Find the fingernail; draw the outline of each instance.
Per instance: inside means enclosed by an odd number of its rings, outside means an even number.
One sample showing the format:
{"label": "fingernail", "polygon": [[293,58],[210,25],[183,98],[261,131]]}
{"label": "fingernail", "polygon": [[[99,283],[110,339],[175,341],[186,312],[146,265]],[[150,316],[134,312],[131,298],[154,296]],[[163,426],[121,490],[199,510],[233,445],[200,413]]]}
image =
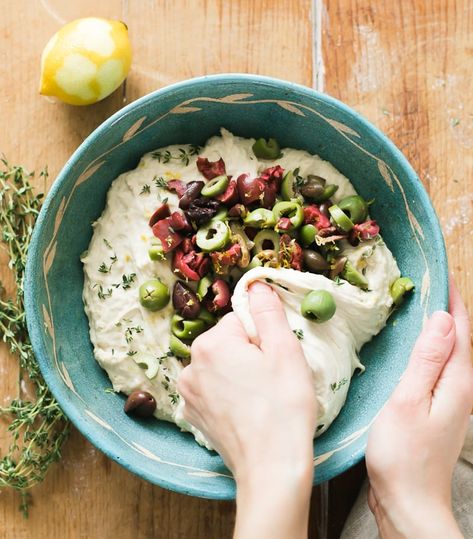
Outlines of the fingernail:
{"label": "fingernail", "polygon": [[252,294],[266,294],[270,291],[270,287],[260,281],[255,281],[250,285],[249,289]]}
{"label": "fingernail", "polygon": [[435,311],[428,322],[427,331],[428,334],[434,336],[447,337],[452,330],[453,326],[453,320],[450,314],[444,311]]}

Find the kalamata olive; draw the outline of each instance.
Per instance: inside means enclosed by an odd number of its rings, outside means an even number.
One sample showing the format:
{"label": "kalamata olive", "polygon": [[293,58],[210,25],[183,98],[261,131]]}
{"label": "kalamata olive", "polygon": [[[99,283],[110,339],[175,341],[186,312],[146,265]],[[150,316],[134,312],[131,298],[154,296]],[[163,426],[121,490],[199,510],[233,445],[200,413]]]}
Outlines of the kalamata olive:
{"label": "kalamata olive", "polygon": [[303,249],[303,259],[305,267],[311,272],[316,273],[320,273],[327,270],[329,267],[329,265],[325,258],[319,253],[313,250],[309,249]]}
{"label": "kalamata olive", "polygon": [[185,213],[189,220],[195,222],[199,226],[204,224],[211,220],[217,213],[220,207],[220,203],[216,200],[203,197],[199,197],[192,201],[188,209]]}
{"label": "kalamata olive", "polygon": [[179,209],[187,210],[192,202],[199,196],[205,184],[203,181],[192,181],[187,184],[187,188],[179,202]]}
{"label": "kalamata olive", "polygon": [[151,417],[156,409],[156,402],[153,396],[149,393],[145,391],[138,390],[131,393],[125,403],[124,408],[125,413],[135,415],[141,417]]}
{"label": "kalamata olive", "polygon": [[190,288],[180,281],[177,281],[174,286],[172,296],[172,302],[175,309],[184,319],[193,319],[197,318],[200,310],[200,303],[195,293]]}
{"label": "kalamata olive", "polygon": [[301,194],[306,198],[312,199],[316,199],[320,197],[323,193],[325,188],[321,183],[313,180],[307,180],[300,189]]}
{"label": "kalamata olive", "polygon": [[170,209],[167,203],[161,204],[155,211],[150,218],[148,223],[151,228],[155,224],[160,220],[164,219],[170,216]]}
{"label": "kalamata olive", "polygon": [[247,174],[241,174],[237,180],[237,184],[239,196],[242,203],[246,205],[251,204],[258,201],[261,201],[261,197],[265,190],[265,182],[259,178],[252,178]]}
{"label": "kalamata olive", "polygon": [[228,284],[222,279],[216,279],[212,284],[209,290],[210,294],[210,297],[206,298],[206,307],[210,312],[214,312],[222,310],[229,306],[231,298],[230,290]]}
{"label": "kalamata olive", "polygon": [[330,208],[329,207],[333,206],[333,202],[329,199],[320,204],[319,207],[320,212],[328,218],[330,218],[330,214],[328,210]]}

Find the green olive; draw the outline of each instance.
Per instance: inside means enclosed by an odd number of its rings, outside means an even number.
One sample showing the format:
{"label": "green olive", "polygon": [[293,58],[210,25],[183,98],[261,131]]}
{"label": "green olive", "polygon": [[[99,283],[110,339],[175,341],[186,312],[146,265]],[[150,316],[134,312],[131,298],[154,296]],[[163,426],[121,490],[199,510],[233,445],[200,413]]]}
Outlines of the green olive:
{"label": "green olive", "polygon": [[390,291],[394,304],[397,306],[401,305],[404,300],[406,294],[414,289],[415,285],[411,279],[407,277],[401,277],[396,280],[391,286]]}
{"label": "green olive", "polygon": [[276,222],[275,216],[271,210],[263,208],[259,208],[254,210],[247,214],[243,221],[245,225],[250,226],[256,228],[271,228],[275,226]]}
{"label": "green olive", "polygon": [[201,191],[201,195],[207,197],[212,198],[210,197],[215,197],[225,192],[229,184],[229,180],[228,176],[224,175],[220,175],[208,181],[204,186]]}
{"label": "green olive", "polygon": [[201,302],[206,295],[211,285],[212,285],[213,281],[207,274],[206,276],[202,277],[199,282],[197,286],[197,290],[196,295]]}
{"label": "green olive", "polygon": [[230,238],[230,230],[227,224],[223,221],[215,220],[213,219],[197,231],[196,238],[196,243],[203,251],[208,252],[219,250],[223,248],[228,242]]}
{"label": "green olive", "polygon": [[310,245],[315,241],[315,237],[317,234],[318,230],[315,226],[311,224],[306,225],[302,226],[299,232],[300,239],[301,243],[304,247],[308,247]]}
{"label": "green olive", "polygon": [[203,319],[186,320],[179,315],[175,314],[171,320],[171,331],[173,335],[180,339],[188,340],[192,340],[202,333],[207,329],[206,324]]}
{"label": "green olive", "polygon": [[326,322],[334,316],[336,309],[336,305],[334,300],[332,294],[324,290],[313,290],[306,295],[303,300],[301,306],[301,314],[305,317],[318,323]]}
{"label": "green olive", "polygon": [[348,215],[351,221],[356,224],[360,223],[366,220],[368,213],[368,206],[365,200],[361,196],[357,195],[347,197],[343,198],[338,204],[338,206],[344,213]]}
{"label": "green olive", "polygon": [[263,264],[259,257],[255,255],[251,260],[249,264],[245,269],[245,271],[249,271],[257,267],[261,267],[264,265]]}
{"label": "green olive", "polygon": [[161,261],[166,259],[164,251],[162,245],[161,241],[156,238],[156,239],[152,239],[151,246],[148,251],[148,255],[151,260],[156,261]]}
{"label": "green olive", "polygon": [[293,171],[288,171],[284,176],[281,186],[281,195],[284,200],[288,201],[296,199],[302,203],[304,198],[300,195],[297,190],[297,175],[295,175]]}
{"label": "green olive", "polygon": [[191,352],[190,346],[182,342],[179,338],[172,334],[171,333],[169,344],[169,348],[172,353],[177,357],[186,359],[190,358]]}
{"label": "green olive", "polygon": [[223,207],[222,208],[218,210],[218,211],[212,219],[214,221],[223,221],[227,220],[228,216],[228,212],[227,208]]}
{"label": "green olive", "polygon": [[322,195],[312,198],[315,202],[319,203],[323,202],[327,200],[334,195],[337,190],[338,190],[339,186],[335,184],[332,184],[325,187],[323,192]]}
{"label": "green olive", "polygon": [[350,261],[346,261],[343,271],[341,272],[341,276],[351,284],[365,290],[368,288],[368,282],[364,275],[356,269]]}
{"label": "green olive", "polygon": [[254,153],[257,158],[262,159],[267,159],[269,160],[276,159],[281,156],[280,148],[279,144],[276,139],[272,138],[265,140],[264,138],[260,138],[255,141],[252,147]]}
{"label": "green olive", "polygon": [[168,287],[158,279],[150,279],[141,285],[139,289],[139,299],[142,306],[151,311],[157,311],[163,309],[168,303],[170,299],[170,295]]}
{"label": "green olive", "polygon": [[[256,255],[257,254],[262,251],[267,249],[278,250],[279,246],[280,236],[275,231],[271,230],[260,230],[256,235],[253,241],[254,245],[253,249]],[[268,247],[267,242],[271,243]]]}
{"label": "green olive", "polygon": [[205,323],[207,327],[210,327],[216,324],[216,318],[214,314],[203,308],[201,308],[197,318]]}
{"label": "green olive", "polygon": [[294,201],[285,201],[276,203],[273,208],[273,212],[276,223],[283,217],[289,217],[291,224],[291,229],[299,228],[302,224],[304,219],[304,214],[302,206],[298,202]]}
{"label": "green olive", "polygon": [[329,208],[330,215],[337,226],[346,232],[349,232],[353,228],[354,224],[349,217],[345,214],[343,210],[341,210],[339,206],[334,205]]}

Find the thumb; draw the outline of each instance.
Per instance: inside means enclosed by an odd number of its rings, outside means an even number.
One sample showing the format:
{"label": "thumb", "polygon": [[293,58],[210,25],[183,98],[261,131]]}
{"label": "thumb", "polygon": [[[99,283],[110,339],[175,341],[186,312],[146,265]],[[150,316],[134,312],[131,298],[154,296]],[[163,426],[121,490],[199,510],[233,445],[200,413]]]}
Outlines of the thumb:
{"label": "thumb", "polygon": [[273,291],[271,287],[259,281],[255,281],[251,285],[249,289],[250,310],[260,341],[259,346],[263,352],[267,352],[273,356],[280,357],[282,353],[287,354],[291,345],[296,338],[290,328],[281,302],[278,295]]}
{"label": "thumb", "polygon": [[455,341],[455,326],[453,317],[445,311],[436,311],[427,322],[416,342],[407,368],[399,384],[399,388],[406,396],[417,400],[430,397],[436,385],[440,375],[452,352]]}

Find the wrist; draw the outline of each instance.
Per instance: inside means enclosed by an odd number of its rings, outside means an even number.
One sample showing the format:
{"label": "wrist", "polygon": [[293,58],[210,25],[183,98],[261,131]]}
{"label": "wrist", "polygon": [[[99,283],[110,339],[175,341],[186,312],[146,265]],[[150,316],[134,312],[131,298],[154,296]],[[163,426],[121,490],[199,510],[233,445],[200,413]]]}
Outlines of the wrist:
{"label": "wrist", "polygon": [[435,537],[447,537],[450,539],[462,539],[463,537],[459,529],[450,507],[448,503],[436,503],[431,500],[426,500],[422,503],[408,502],[406,499],[404,504],[398,505],[393,504],[388,507],[382,507],[379,503],[373,511],[379,530],[381,539],[410,539],[414,537],[417,539],[431,539]]}
{"label": "wrist", "polygon": [[251,472],[237,476],[237,512],[235,532],[234,538],[283,539],[290,537],[294,539],[303,539],[307,537],[310,499],[312,489],[313,469],[313,463],[311,458],[310,462],[304,461],[294,462],[289,465],[281,466],[274,463],[270,466],[263,466],[256,468]]}

